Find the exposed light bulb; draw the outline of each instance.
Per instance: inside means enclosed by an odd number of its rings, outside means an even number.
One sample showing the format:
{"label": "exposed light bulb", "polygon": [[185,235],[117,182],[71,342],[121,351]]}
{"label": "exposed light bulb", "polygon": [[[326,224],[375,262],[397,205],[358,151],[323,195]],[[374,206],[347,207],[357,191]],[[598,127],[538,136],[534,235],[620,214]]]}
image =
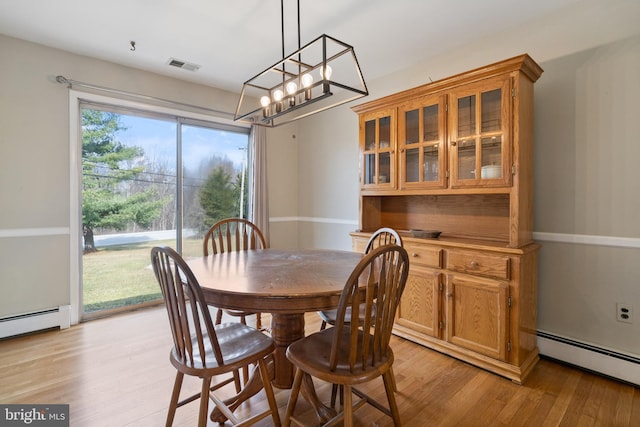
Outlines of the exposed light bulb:
{"label": "exposed light bulb", "polygon": [[312,96],[312,92],[313,76],[309,73],[304,73],[301,78],[301,82],[304,88],[305,88],[304,95],[304,100],[306,101],[310,100]]}
{"label": "exposed light bulb", "polygon": [[285,88],[288,95],[288,102],[290,107],[294,106],[296,102],[296,99],[295,94],[298,88],[297,89],[297,85],[294,81],[290,81],[286,84]]}
{"label": "exposed light bulb", "polygon": [[306,88],[310,87],[313,83],[313,77],[310,73],[306,73],[302,75],[301,80],[302,85]]}
{"label": "exposed light bulb", "polygon": [[280,89],[276,89],[273,93],[273,98],[275,102],[275,113],[280,113],[282,110],[283,106],[282,102],[281,102],[284,96],[284,92]]}
{"label": "exposed light bulb", "polygon": [[286,84],[286,88],[287,94],[292,95],[297,91],[297,84],[293,81],[291,81]]}
{"label": "exposed light bulb", "polygon": [[269,97],[265,95],[260,98],[260,102],[263,107],[268,107],[271,102],[271,101]]}
{"label": "exposed light bulb", "polygon": [[332,74],[332,69],[328,64],[325,71],[324,66],[321,66],[320,68],[320,72],[321,78],[329,80],[331,78]]}

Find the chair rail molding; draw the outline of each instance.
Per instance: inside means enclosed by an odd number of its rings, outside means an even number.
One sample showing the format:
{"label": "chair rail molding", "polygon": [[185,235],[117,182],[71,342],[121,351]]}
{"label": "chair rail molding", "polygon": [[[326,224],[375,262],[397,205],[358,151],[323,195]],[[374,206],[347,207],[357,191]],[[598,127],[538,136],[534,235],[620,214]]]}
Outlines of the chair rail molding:
{"label": "chair rail molding", "polygon": [[271,217],[268,221],[272,223],[283,222],[306,222],[319,223],[334,224],[351,225],[358,226],[358,220],[353,220],[332,218],[312,217],[301,217],[294,216],[290,217]]}
{"label": "chair rail molding", "polygon": [[[640,238],[610,236],[575,234],[561,233],[539,232],[534,232],[533,236],[535,240],[543,242],[562,243],[599,246],[619,247],[630,248],[640,248]],[[292,216],[288,217],[270,217],[269,223],[294,222],[303,222],[332,224],[351,225],[358,226],[358,221],[345,219],[317,217],[307,217]]]}
{"label": "chair rail molding", "polygon": [[30,237],[48,236],[65,235],[70,235],[70,227],[43,227],[41,228],[28,228],[6,229],[0,229],[0,238]]}
{"label": "chair rail molding", "polygon": [[546,242],[576,244],[582,245],[605,246],[625,248],[640,248],[640,238],[596,235],[572,234],[560,233],[538,232],[534,232],[533,236],[535,240]]}

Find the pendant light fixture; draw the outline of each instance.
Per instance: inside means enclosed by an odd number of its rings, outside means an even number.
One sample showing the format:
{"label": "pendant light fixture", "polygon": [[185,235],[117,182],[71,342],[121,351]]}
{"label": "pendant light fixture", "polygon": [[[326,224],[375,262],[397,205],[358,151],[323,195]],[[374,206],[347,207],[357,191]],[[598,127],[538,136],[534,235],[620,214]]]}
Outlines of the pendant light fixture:
{"label": "pendant light fixture", "polygon": [[330,36],[323,34],[304,46],[300,47],[300,0],[297,1],[298,15],[298,50],[285,57],[284,28],[284,0],[281,0],[282,59],[244,83],[236,110],[234,120],[248,120],[257,125],[275,127],[351,101],[368,95],[368,91],[359,66],[353,47]]}

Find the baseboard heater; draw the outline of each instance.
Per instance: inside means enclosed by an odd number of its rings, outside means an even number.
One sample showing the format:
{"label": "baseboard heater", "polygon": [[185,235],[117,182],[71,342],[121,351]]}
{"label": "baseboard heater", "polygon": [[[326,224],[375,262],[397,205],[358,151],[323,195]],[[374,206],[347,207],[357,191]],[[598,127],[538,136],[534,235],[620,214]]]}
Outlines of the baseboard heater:
{"label": "baseboard heater", "polygon": [[36,331],[58,327],[62,329],[70,328],[70,306],[67,305],[54,308],[0,318],[0,338],[4,338]]}
{"label": "baseboard heater", "polygon": [[640,386],[640,357],[615,351],[541,331],[537,331],[539,351],[541,355],[616,379]]}

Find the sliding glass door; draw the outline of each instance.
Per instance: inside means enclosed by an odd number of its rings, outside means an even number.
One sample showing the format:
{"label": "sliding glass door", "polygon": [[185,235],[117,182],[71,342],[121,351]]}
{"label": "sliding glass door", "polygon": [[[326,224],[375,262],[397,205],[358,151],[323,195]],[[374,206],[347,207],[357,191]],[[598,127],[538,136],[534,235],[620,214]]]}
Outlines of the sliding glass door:
{"label": "sliding glass door", "polygon": [[183,168],[182,187],[182,255],[186,257],[202,255],[202,239],[206,231],[216,222],[222,219],[232,217],[247,217],[248,174],[247,170],[248,142],[248,133],[228,132],[213,128],[202,127],[186,120],[181,127],[182,164]]}
{"label": "sliding glass door", "polygon": [[82,223],[83,231],[82,280],[82,318],[89,318],[104,314],[105,310],[118,311],[140,305],[154,303],[162,297],[150,267],[149,253],[152,246],[167,245],[173,247],[187,257],[201,255],[202,234],[217,220],[232,216],[246,216],[248,129],[238,128],[147,112],[143,113],[99,105],[84,105],[81,110],[82,158]]}

